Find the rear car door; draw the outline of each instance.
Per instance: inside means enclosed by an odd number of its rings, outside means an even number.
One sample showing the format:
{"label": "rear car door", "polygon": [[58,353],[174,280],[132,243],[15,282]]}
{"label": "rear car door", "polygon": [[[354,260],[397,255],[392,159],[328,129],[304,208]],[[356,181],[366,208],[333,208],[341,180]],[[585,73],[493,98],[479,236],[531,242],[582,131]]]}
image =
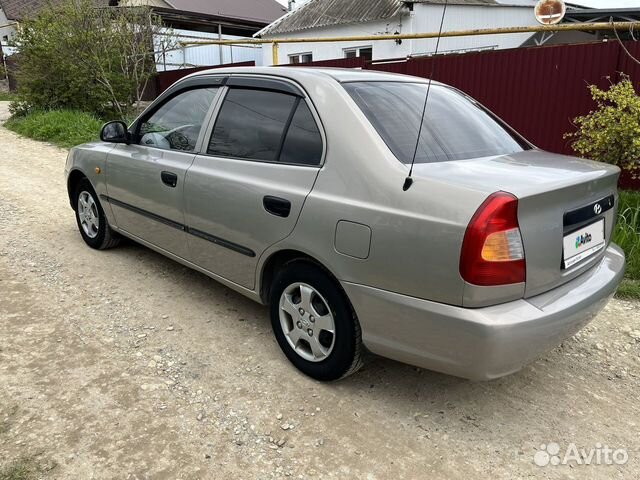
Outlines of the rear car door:
{"label": "rear car door", "polygon": [[312,188],[323,160],[324,142],[319,120],[309,99],[299,87],[289,82],[272,78],[230,77],[222,93],[224,97],[213,118],[201,154],[197,155],[187,175],[185,195],[185,212],[191,261],[212,272],[247,288],[254,288],[256,264],[261,254],[271,245],[288,236],[293,230],[305,200]]}
{"label": "rear car door", "polygon": [[136,123],[133,134],[134,142],[130,145],[116,145],[107,158],[107,199],[111,206],[118,228],[182,258],[187,258],[186,234],[184,227],[184,208],[183,199],[185,175],[195,156],[196,149],[202,141],[203,126],[207,121],[220,87],[214,84],[176,90],[152,107]]}

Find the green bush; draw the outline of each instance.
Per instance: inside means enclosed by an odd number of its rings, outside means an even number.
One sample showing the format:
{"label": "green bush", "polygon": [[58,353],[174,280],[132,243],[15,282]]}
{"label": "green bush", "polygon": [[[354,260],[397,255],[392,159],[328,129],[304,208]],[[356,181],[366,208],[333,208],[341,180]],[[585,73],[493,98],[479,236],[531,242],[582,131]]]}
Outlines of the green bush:
{"label": "green bush", "polygon": [[86,111],[101,115],[107,112],[124,116],[140,101],[147,83],[155,74],[155,61],[154,48],[162,49],[171,47],[169,39],[162,47],[153,47],[162,28],[161,20],[147,7],[95,7],[95,0],[65,0],[51,3],[34,17],[23,21],[11,44],[19,50],[17,78],[21,104],[15,106],[15,110],[21,111],[32,108],[36,110],[65,109]]}
{"label": "green bush", "polygon": [[25,136],[37,140],[46,141],[61,147],[66,148],[99,139],[99,133],[103,122],[98,118],[85,112],[62,110],[53,110],[49,111],[34,111],[25,116],[15,116],[9,119],[4,125],[8,129]]}
{"label": "green bush", "polygon": [[640,299],[640,192],[626,191],[620,192],[620,201],[617,224],[612,240],[624,250],[627,258],[627,265],[626,278],[618,292],[618,296],[632,298]]}
{"label": "green bush", "polygon": [[640,99],[629,77],[624,75],[623,80],[616,84],[612,84],[608,90],[603,90],[594,85],[590,86],[591,95],[598,107],[587,115],[573,119],[578,131],[565,134],[565,138],[573,139],[572,148],[580,155],[594,160],[616,165],[635,174],[640,172]]}

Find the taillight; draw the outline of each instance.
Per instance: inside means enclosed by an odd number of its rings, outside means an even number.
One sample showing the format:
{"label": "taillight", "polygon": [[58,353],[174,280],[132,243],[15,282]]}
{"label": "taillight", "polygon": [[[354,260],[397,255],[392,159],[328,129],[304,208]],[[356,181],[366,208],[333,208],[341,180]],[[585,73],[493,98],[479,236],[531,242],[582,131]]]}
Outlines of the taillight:
{"label": "taillight", "polygon": [[472,217],[465,234],[462,249],[460,263],[460,272],[465,281],[480,286],[495,286],[525,282],[526,276],[526,265],[523,245],[517,217],[518,201],[516,197],[506,192],[496,192],[487,198]]}

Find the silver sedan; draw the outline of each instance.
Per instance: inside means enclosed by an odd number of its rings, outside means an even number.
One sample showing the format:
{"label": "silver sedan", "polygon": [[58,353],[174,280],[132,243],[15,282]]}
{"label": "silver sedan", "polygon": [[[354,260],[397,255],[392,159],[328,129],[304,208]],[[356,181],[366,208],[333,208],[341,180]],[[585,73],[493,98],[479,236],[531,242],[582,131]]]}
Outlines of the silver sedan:
{"label": "silver sedan", "polygon": [[616,218],[619,168],[538,150],[477,102],[452,87],[418,78],[365,71],[279,67],[209,70],[184,78],[165,91],[131,126],[114,121],[104,125],[100,142],[78,146],[71,151],[66,164],[69,196],[83,240],[92,248],[106,249],[127,237],[207,275],[269,307],[274,334],[285,355],[301,371],[319,380],[336,380],[359,369],[366,351],[419,366],[471,379],[490,379],[513,373],[584,326],[603,308],[624,275],[624,254],[610,241]]}

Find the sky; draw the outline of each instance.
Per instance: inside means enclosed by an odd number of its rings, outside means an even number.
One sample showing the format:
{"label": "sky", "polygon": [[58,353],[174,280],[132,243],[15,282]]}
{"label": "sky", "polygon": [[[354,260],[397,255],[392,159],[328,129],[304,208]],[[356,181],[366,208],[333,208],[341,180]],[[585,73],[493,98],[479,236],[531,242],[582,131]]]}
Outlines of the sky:
{"label": "sky", "polygon": [[[640,7],[640,0],[568,0],[569,3],[577,4],[595,8],[617,8]],[[276,0],[283,5],[287,5],[288,1],[286,0]],[[301,4],[300,0],[297,1]]]}
{"label": "sky", "polygon": [[594,8],[619,8],[640,7],[640,0],[581,0],[573,1],[569,0],[569,3],[572,3],[586,6]]}

